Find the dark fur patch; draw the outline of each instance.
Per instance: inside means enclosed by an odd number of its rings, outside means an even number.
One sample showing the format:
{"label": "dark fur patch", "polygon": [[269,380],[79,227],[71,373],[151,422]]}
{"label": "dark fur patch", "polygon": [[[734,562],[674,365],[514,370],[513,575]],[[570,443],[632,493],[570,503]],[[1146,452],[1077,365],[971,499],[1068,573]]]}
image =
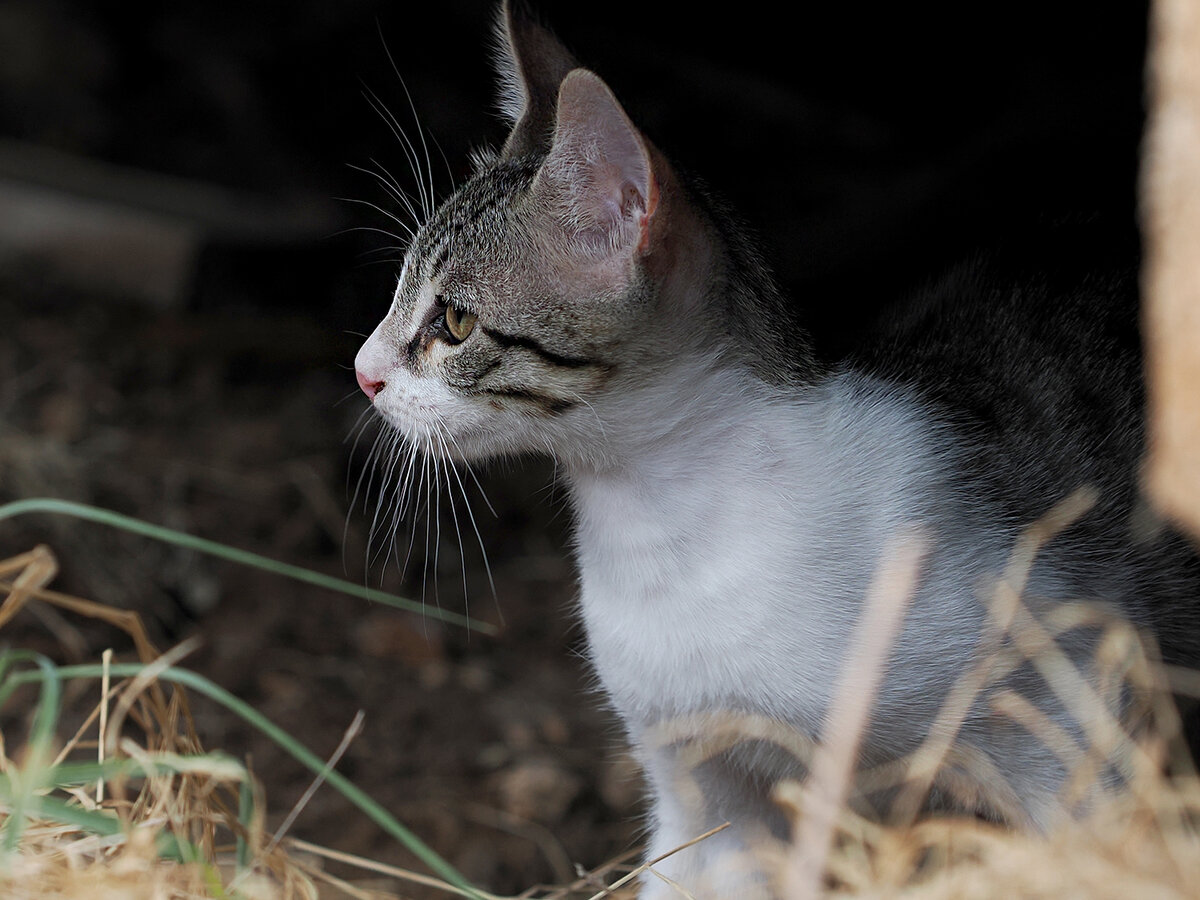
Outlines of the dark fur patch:
{"label": "dark fur patch", "polygon": [[520,388],[481,388],[479,393],[496,397],[503,397],[518,400],[537,407],[542,413],[548,416],[558,416],[580,404],[577,400],[550,396],[526,389]]}
{"label": "dark fur patch", "polygon": [[588,358],[565,355],[549,349],[535,339],[526,336],[505,334],[490,328],[483,328],[484,333],[498,344],[506,349],[519,348],[532,352],[548,363],[556,366],[569,368],[608,367],[604,361]]}
{"label": "dark fur patch", "polygon": [[474,373],[473,381],[476,385],[486,377],[501,366],[504,358],[499,356],[489,361],[480,371]]}

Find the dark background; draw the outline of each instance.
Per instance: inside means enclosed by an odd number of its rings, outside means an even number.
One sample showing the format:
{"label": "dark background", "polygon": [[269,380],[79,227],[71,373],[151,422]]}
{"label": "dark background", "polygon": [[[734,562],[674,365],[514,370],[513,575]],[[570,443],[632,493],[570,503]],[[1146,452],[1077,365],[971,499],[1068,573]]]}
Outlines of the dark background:
{"label": "dark background", "polygon": [[[133,13],[127,3],[75,0],[7,0],[0,10],[0,501],[44,494],[95,503],[400,592],[507,622],[500,638],[484,638],[63,520],[33,519],[0,525],[0,558],[47,540],[62,559],[61,588],[141,611],[163,646],[197,633],[206,643],[190,663],[258,706],[320,753],[329,753],[358,707],[367,710],[367,727],[342,766],[471,876],[500,892],[571,875],[570,861],[593,865],[635,842],[636,783],[579,658],[583,646],[567,612],[573,589],[565,516],[546,467],[534,461],[484,477],[496,518],[473,497],[497,589],[493,600],[473,535],[459,548],[444,504],[441,537],[417,523],[414,560],[403,578],[381,558],[368,565],[374,488],[348,510],[374,432],[351,449],[365,401],[353,391],[352,355],[385,309],[399,259],[385,214],[397,207],[364,168],[382,165],[409,191],[415,182],[393,130],[363,94],[373,92],[416,142],[413,109],[429,142],[437,195],[467,176],[469,148],[504,139],[492,107],[489,4],[457,0],[420,4],[376,0],[171,3]],[[835,357],[872,316],[966,254],[1072,221],[1101,260],[1135,245],[1135,175],[1143,109],[1144,7],[1138,4],[737,4],[721,10],[608,0],[602,4],[539,4],[539,11],[581,59],[608,80],[635,120],[672,159],[729,198],[756,233],[824,353]],[[199,720],[209,747],[251,753],[278,817],[304,788],[304,772],[207,708]],[[382,859],[405,858],[325,791],[302,814],[295,833]],[[88,660],[121,638],[87,623],[20,618],[6,640]],[[164,275],[149,286],[138,277],[161,263]]]}

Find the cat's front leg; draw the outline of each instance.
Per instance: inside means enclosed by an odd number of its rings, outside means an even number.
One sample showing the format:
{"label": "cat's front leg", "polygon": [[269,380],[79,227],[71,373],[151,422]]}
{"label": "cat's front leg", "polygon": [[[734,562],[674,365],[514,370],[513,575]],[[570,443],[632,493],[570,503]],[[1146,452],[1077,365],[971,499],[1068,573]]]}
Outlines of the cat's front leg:
{"label": "cat's front leg", "polygon": [[[643,756],[651,793],[650,826],[651,837],[645,858],[647,862],[660,859],[642,877],[641,900],[672,900],[690,895],[701,900],[772,900],[770,883],[770,859],[778,853],[778,845],[760,824],[726,808],[725,797],[744,786],[728,783],[708,769],[685,769],[671,750],[665,748]],[[690,843],[705,834],[709,835],[696,843]],[[707,834],[722,825],[721,830]]]}

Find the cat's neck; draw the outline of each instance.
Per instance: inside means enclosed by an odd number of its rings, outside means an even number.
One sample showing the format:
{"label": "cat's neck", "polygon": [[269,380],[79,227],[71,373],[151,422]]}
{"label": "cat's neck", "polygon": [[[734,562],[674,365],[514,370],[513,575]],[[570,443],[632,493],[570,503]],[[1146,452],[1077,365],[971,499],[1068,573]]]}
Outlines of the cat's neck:
{"label": "cat's neck", "polygon": [[[651,384],[621,392],[621,406],[598,410],[606,419],[602,445],[593,456],[563,463],[575,511],[580,558],[586,577],[623,580],[624,566],[611,566],[611,560],[653,559],[652,567],[679,579],[697,566],[694,553],[703,553],[703,543],[688,538],[728,529],[735,532],[753,507],[761,508],[762,473],[795,451],[790,444],[807,440],[804,418],[821,416],[818,407],[775,396],[772,388],[742,370],[715,365],[711,359],[678,359]],[[631,597],[642,592],[629,583]]]}
{"label": "cat's neck", "polygon": [[735,362],[758,379],[775,386],[788,385],[794,390],[828,375],[828,369],[817,360],[810,337],[798,317],[797,306],[785,295],[747,226],[727,206],[698,183],[690,183],[681,178],[661,159],[657,170],[663,173],[662,199],[665,215],[658,218],[663,237],[647,261],[647,273],[661,284],[665,302],[659,303],[671,313],[694,319],[692,335],[704,351]]}
{"label": "cat's neck", "polygon": [[704,350],[659,357],[654,363],[647,363],[627,383],[590,409],[597,421],[597,438],[559,456],[569,480],[582,482],[670,477],[694,467],[699,458],[728,451],[731,436],[770,427],[772,398],[779,395],[778,389],[768,385],[743,368],[728,364]]}

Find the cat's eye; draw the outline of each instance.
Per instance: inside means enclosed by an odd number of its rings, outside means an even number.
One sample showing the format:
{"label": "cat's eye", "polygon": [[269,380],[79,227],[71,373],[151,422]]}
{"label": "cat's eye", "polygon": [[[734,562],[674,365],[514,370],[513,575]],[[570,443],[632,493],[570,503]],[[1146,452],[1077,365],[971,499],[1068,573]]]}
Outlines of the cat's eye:
{"label": "cat's eye", "polygon": [[472,331],[477,321],[477,315],[460,309],[449,303],[445,308],[444,319],[447,332],[455,343],[463,341]]}

